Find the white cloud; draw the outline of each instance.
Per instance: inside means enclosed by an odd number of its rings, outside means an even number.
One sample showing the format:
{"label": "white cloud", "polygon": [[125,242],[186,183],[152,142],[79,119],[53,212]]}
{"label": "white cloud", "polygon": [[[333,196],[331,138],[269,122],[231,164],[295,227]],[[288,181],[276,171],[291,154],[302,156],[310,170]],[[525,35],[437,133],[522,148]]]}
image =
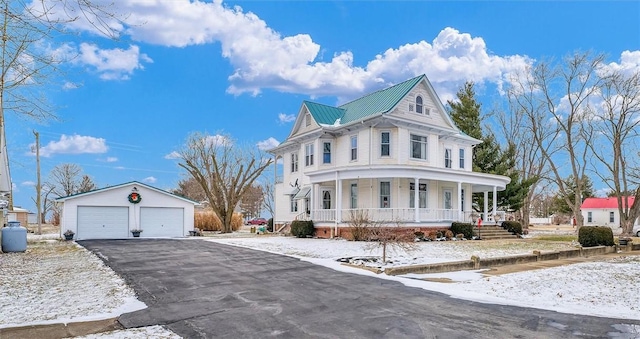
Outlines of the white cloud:
{"label": "white cloud", "polygon": [[138,46],[132,45],[126,50],[118,48],[112,49],[100,49],[96,44],[81,43],[79,53],[79,57],[74,62],[94,67],[102,79],[107,80],[126,80],[137,69],[144,69],[142,62],[150,63],[154,61],[145,54],[141,53]]}
{"label": "white cloud", "polygon": [[143,182],[146,183],[152,184],[158,181],[157,180],[155,177],[151,176],[145,178],[144,177]]}
{"label": "white cloud", "polygon": [[[83,154],[87,153],[94,154],[106,153],[108,149],[105,139],[88,136],[73,135],[69,136],[63,134],[58,141],[51,141],[45,146],[40,148],[40,155],[44,157],[49,157],[55,154]],[[31,144],[31,149],[34,149],[35,144]]]}
{"label": "white cloud", "polygon": [[272,137],[271,137],[267,139],[259,142],[257,144],[258,149],[265,151],[273,148],[279,145],[281,143]]}
{"label": "white cloud", "polygon": [[81,87],[81,84],[70,82],[68,81],[64,83],[63,88],[65,90],[69,90],[76,89]]}
{"label": "white cloud", "polygon": [[288,123],[291,122],[295,121],[296,117],[296,115],[292,114],[279,113],[278,116],[278,120],[280,124]]}
{"label": "white cloud", "polygon": [[174,151],[164,156],[164,159],[167,159],[171,160],[176,159],[180,159],[181,157],[180,153]]}
{"label": "white cloud", "polygon": [[[364,66],[353,65],[354,57],[351,51],[334,51],[332,59],[322,62],[320,52],[326,53],[308,34],[282,36],[254,13],[246,12],[239,6],[230,7],[219,0],[209,2],[185,1],[137,1],[117,2],[118,12],[127,13],[125,26],[114,26],[118,33],[131,36],[132,40],[171,47],[180,47],[213,43],[220,43],[223,57],[227,58],[235,70],[229,77],[230,85],[227,91],[234,94],[251,93],[255,95],[266,87],[283,92],[301,93],[313,96],[331,96],[354,97],[407,79],[423,73],[429,77],[443,100],[452,98],[459,87],[467,79],[478,83],[489,82],[501,86],[508,78],[510,73],[519,70],[532,63],[528,57],[517,55],[499,56],[491,53],[482,37],[474,37],[450,27],[445,28],[430,42],[420,41],[389,48],[382,54],[375,56]],[[128,50],[113,54],[128,56],[120,67],[110,66],[118,71],[111,73],[105,71],[104,76],[130,75],[133,70],[142,66],[135,56],[140,56],[136,45]],[[96,45],[85,44],[84,58],[95,59],[84,61],[102,65],[109,65],[119,59],[99,55]],[[71,24],[74,29],[96,31],[88,22],[83,17]],[[362,60],[368,56],[357,56]]]}
{"label": "white cloud", "polygon": [[630,75],[635,72],[640,72],[640,50],[636,51],[630,51],[628,50],[621,53],[620,59],[620,63],[612,62],[602,68],[606,71],[618,71],[625,75]]}
{"label": "white cloud", "polygon": [[215,135],[207,135],[203,141],[204,141],[206,145],[215,147],[216,146],[221,146],[226,145],[231,143],[232,141],[224,135],[217,134]]}
{"label": "white cloud", "polygon": [[25,181],[21,183],[21,186],[30,186],[35,187],[36,185],[36,183],[32,181]]}
{"label": "white cloud", "polygon": [[107,157],[106,160],[106,162],[117,162],[118,160],[118,158],[116,157]]}

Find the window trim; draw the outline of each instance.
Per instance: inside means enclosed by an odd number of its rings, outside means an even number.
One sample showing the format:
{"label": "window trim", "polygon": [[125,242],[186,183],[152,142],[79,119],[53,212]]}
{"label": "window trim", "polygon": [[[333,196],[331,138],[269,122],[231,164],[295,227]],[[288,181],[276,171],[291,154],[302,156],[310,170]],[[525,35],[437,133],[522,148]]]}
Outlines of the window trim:
{"label": "window trim", "polygon": [[447,168],[451,169],[452,167],[452,149],[450,148],[445,148],[445,152],[444,157],[445,155],[444,163],[444,167]]}
{"label": "window trim", "polygon": [[592,213],[593,212],[589,211],[587,213],[587,222],[591,223],[593,222]]}
{"label": "window trim", "polygon": [[[350,161],[357,161],[358,159],[358,135],[352,135],[350,138]],[[354,139],[355,141],[355,148],[354,145]]]}
{"label": "window trim", "polygon": [[314,148],[315,148],[313,143],[307,143],[309,144],[305,144],[305,167],[313,166],[314,162]]}
{"label": "window trim", "polygon": [[289,203],[290,209],[290,213],[297,213],[298,211],[298,202],[295,198],[294,200],[295,195],[293,194],[290,195],[290,205]]}
{"label": "window trim", "polygon": [[415,112],[422,115],[424,111],[424,101],[421,95],[417,95],[415,99]]}
{"label": "window trim", "polygon": [[[380,208],[385,208],[383,209],[391,208],[391,181],[380,181],[379,184],[379,204]],[[387,184],[388,186],[388,194],[384,195],[382,193],[382,188],[383,184]],[[385,199],[384,201],[383,197],[387,197],[386,204],[387,202],[387,206],[384,206]]]}
{"label": "window trim", "polygon": [[350,209],[357,209],[358,207],[358,183],[353,181],[350,185]]}
{"label": "window trim", "polygon": [[[410,144],[409,142],[410,150],[410,159],[419,160],[423,160],[428,161],[428,145],[429,145],[427,136],[416,134],[410,133]],[[424,156],[418,157],[414,157],[414,142],[420,143],[420,145],[424,145]],[[414,140],[414,137],[424,138],[424,141]],[[420,149],[422,154],[422,146]]]}
{"label": "window trim", "polygon": [[[389,131],[381,131],[380,134],[380,156],[383,157],[389,157],[391,156],[390,152],[391,146],[391,132]],[[388,137],[386,145],[383,141],[383,134],[386,134],[384,133],[388,134]],[[384,146],[387,146],[387,154],[383,154]]]}
{"label": "window trim", "polygon": [[459,148],[459,167],[460,169],[464,169],[465,167],[465,149],[463,148]]}
{"label": "window trim", "polygon": [[615,212],[611,211],[609,213],[609,221],[610,223],[614,223],[615,221]]}
{"label": "window trim", "polygon": [[[326,190],[322,190],[322,209],[324,210],[328,210],[332,209],[332,194],[331,190],[325,189]],[[328,204],[328,205],[326,204],[327,202]],[[327,198],[328,196],[328,200]]]}
{"label": "window trim", "polygon": [[292,152],[291,155],[291,168],[290,166],[291,173],[293,173],[298,172],[299,168],[299,156],[298,152]]}
{"label": "window trim", "polygon": [[[332,152],[332,143],[329,141],[324,141],[322,142],[323,148],[323,164],[331,164]],[[329,147],[328,153],[327,153],[325,148],[328,143]],[[327,154],[328,156],[328,162],[327,159]]]}
{"label": "window trim", "polygon": [[[419,183],[418,204],[419,208],[428,208],[428,183]],[[410,194],[409,201],[409,208],[415,208],[414,191],[415,193],[415,183],[410,181],[409,186],[409,190]]]}

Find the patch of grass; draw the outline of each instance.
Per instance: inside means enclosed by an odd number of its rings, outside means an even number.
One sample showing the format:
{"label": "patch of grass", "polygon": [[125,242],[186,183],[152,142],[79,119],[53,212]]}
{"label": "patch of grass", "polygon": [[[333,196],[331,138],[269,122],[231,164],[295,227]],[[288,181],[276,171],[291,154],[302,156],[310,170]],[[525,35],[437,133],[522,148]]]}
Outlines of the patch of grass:
{"label": "patch of grass", "polygon": [[568,242],[577,241],[577,236],[575,235],[543,235],[535,237],[535,240],[545,241],[549,241]]}

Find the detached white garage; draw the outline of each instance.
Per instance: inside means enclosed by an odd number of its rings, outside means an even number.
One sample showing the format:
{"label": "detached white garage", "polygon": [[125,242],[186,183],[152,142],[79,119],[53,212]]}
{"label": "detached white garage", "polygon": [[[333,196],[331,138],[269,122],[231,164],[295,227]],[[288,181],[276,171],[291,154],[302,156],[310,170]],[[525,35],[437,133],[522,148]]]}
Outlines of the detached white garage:
{"label": "detached white garage", "polygon": [[60,230],[61,235],[68,230],[74,231],[76,240],[97,239],[121,239],[133,237],[131,230],[143,230],[139,237],[186,237],[194,227],[194,207],[198,203],[145,184],[137,182],[127,183],[56,199],[57,204],[62,204],[61,226]]}

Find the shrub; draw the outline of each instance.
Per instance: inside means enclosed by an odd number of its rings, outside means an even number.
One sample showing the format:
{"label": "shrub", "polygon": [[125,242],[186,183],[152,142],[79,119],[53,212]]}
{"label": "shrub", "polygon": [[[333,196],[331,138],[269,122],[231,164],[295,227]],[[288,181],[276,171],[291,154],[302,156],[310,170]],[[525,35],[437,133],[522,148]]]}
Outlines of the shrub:
{"label": "shrub", "polygon": [[[222,224],[220,220],[214,212],[210,210],[205,211],[196,212],[194,216],[194,227],[206,231],[222,231]],[[234,213],[232,217],[231,225],[233,231],[236,231],[242,227],[243,223],[243,219],[242,215],[238,213]]]}
{"label": "shrub", "polygon": [[269,218],[268,220],[267,227],[267,231],[272,232],[273,232],[274,228],[273,218]]}
{"label": "shrub", "polygon": [[578,240],[580,244],[584,247],[603,246],[613,246],[614,242],[612,229],[608,227],[588,226],[582,226],[579,230],[578,236]]}
{"label": "shrub", "polygon": [[454,237],[454,235],[452,231],[450,230],[446,230],[444,236],[448,239],[450,239]]}
{"label": "shrub", "polygon": [[523,229],[521,223],[517,221],[503,221],[502,223],[502,227],[506,229],[508,231],[515,234],[519,235],[523,234]]}
{"label": "shrub", "polygon": [[451,232],[455,234],[463,234],[465,239],[472,239],[473,237],[473,225],[469,223],[465,223],[454,222],[451,226]]}
{"label": "shrub", "polygon": [[424,232],[420,231],[418,231],[414,232],[414,234],[415,238],[420,239],[418,240],[423,241],[425,237],[425,236]]}
{"label": "shrub", "polygon": [[431,241],[434,241],[438,238],[437,234],[438,236],[438,231],[437,231],[434,230],[429,232],[428,237]]}
{"label": "shrub", "polygon": [[437,230],[436,232],[436,236],[437,238],[441,238],[444,237],[444,232],[441,230]]}
{"label": "shrub", "polygon": [[460,233],[458,234],[456,234],[456,239],[461,240],[463,240],[465,238],[464,234]]}
{"label": "shrub", "polygon": [[314,234],[314,230],[313,221],[294,220],[291,224],[291,234],[299,238],[303,238],[306,237],[311,236]]}

